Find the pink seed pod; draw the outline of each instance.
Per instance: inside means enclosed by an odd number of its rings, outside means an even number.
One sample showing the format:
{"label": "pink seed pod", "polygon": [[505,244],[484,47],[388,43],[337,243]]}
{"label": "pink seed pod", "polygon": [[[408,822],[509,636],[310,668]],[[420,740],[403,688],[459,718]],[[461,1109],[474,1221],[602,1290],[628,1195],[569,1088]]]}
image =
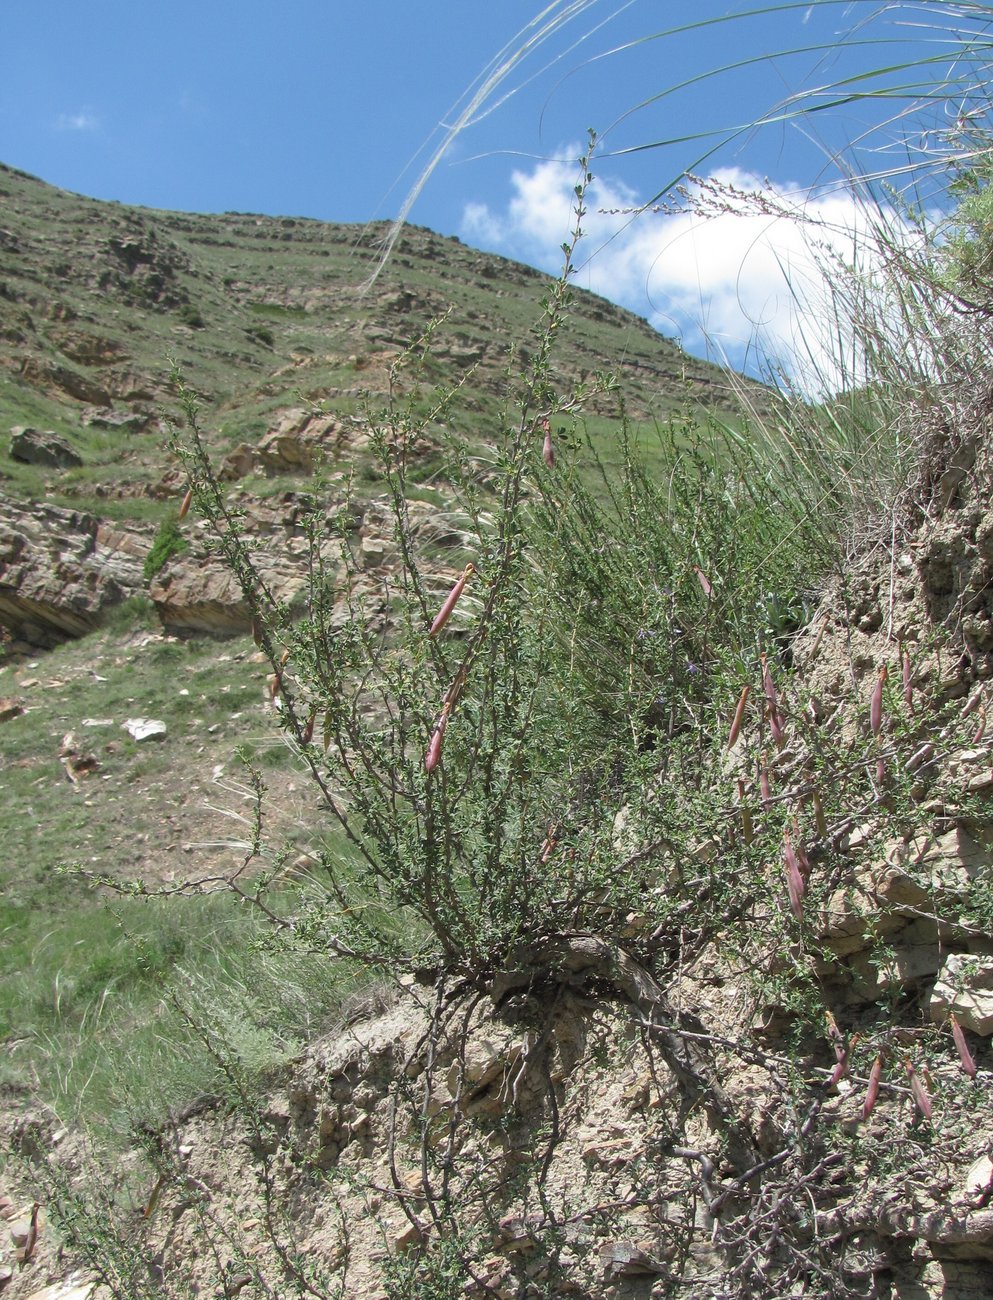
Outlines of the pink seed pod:
{"label": "pink seed pod", "polygon": [[434,637],[444,627],[462,594],[468,580],[476,571],[472,563],[466,565],[462,574],[456,582],[434,620],[428,633],[429,637]]}
{"label": "pink seed pod", "polygon": [[449,708],[446,704],[443,708],[432,734],[424,761],[425,771],[429,774],[437,767],[440,760],[443,740],[449,717]]}
{"label": "pink seed pod", "polygon": [[876,1057],[871,1068],[865,1097],[862,1110],[862,1120],[867,1120],[875,1107],[878,1097],[880,1080],[885,1060],[883,1053],[879,1053]]}
{"label": "pink seed pod", "polygon": [[767,810],[771,805],[772,801],[770,780],[766,757],[764,750],[760,758],[759,773],[759,779],[762,807]]}
{"label": "pink seed pod", "polygon": [[902,648],[901,656],[902,662],[902,677],[904,698],[908,713],[912,716],[914,712],[912,674],[912,668],[909,654],[906,648]]}
{"label": "pink seed pod", "polygon": [[693,570],[696,575],[706,599],[710,601],[712,594],[712,585],[704,572],[699,566],[694,565]]}
{"label": "pink seed pod", "polygon": [[977,1066],[968,1046],[965,1035],[954,1014],[949,1014],[949,1021],[953,1037],[959,1056],[962,1070],[969,1078],[974,1079],[977,1074]]}
{"label": "pink seed pod", "polygon": [[984,698],[984,687],[980,684],[967,700],[961,711],[961,715],[963,718],[968,716],[974,712],[982,705]]}
{"label": "pink seed pod", "polygon": [[986,711],[984,705],[980,704],[979,709],[979,723],[977,729],[972,738],[972,744],[978,743],[984,738],[986,727]]}
{"label": "pink seed pod", "polygon": [[541,423],[544,433],[542,452],[542,456],[546,466],[550,469],[554,468],[555,460],[555,456],[549,420],[545,417]]}
{"label": "pink seed pod", "polygon": [[838,1053],[836,1063],[826,1083],[826,1088],[833,1088],[848,1074],[848,1051],[842,1048]]}
{"label": "pink seed pod", "polygon": [[782,747],[785,740],[782,722],[782,716],[779,711],[778,696],[765,653],[763,652],[760,657],[762,673],[763,687],[767,702],[767,715],[773,739],[778,747]]}
{"label": "pink seed pod", "polygon": [[192,488],[188,488],[182,500],[178,514],[178,519],[181,520],[185,518],[188,513],[192,503],[193,497],[193,492]]}
{"label": "pink seed pod", "polygon": [[882,717],[883,690],[888,677],[888,670],[885,665],[879,670],[870,701],[870,729],[873,735],[878,737],[881,731]]}
{"label": "pink seed pod", "polygon": [[789,831],[784,831],[783,856],[787,871],[787,885],[793,912],[799,922],[803,922],[803,900],[806,890],[806,882],[800,864],[800,860],[793,845]]}
{"label": "pink seed pod", "polygon": [[911,1091],[915,1104],[926,1121],[932,1120],[933,1109],[930,1097],[924,1084],[911,1061],[906,1058],[905,1068],[908,1075]]}
{"label": "pink seed pod", "polygon": [[728,751],[733,747],[739,736],[751,687],[746,684],[742,690],[734,715],[727,743]]}

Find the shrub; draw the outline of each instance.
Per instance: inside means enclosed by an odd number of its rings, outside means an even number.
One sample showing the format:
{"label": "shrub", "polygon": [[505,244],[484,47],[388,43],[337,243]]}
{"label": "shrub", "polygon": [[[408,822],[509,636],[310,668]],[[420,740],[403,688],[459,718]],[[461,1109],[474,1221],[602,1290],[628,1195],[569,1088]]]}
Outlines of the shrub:
{"label": "shrub", "polygon": [[182,533],[178,523],[171,519],[160,525],[151,549],[146,557],[143,571],[146,582],[151,581],[165,566],[173,558],[183,553],[188,549],[189,543]]}
{"label": "shrub", "polygon": [[181,322],[192,329],[201,329],[205,327],[205,321],[199,308],[191,303],[183,303],[179,308],[177,313]]}

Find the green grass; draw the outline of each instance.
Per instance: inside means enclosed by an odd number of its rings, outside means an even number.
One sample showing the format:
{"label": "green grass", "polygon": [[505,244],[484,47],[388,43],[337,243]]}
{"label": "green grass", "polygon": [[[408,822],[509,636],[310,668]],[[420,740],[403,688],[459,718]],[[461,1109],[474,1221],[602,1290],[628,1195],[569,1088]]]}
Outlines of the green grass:
{"label": "green grass", "polygon": [[170,1105],[178,1106],[201,1093],[224,1089],[224,1080],[203,1036],[252,1071],[264,1071],[282,1062],[328,1026],[360,983],[357,972],[318,953],[258,950],[263,934],[253,917],[228,894],[168,901],[88,898],[73,881],[55,881],[52,899],[62,907],[24,909],[0,902],[0,1035],[8,1045],[0,1083],[26,1088],[49,1103],[65,1123],[85,1122],[111,1140],[125,1138],[132,1123],[160,1121]]}
{"label": "green grass", "polygon": [[[280,738],[276,718],[262,705],[264,673],[250,643],[154,640],[135,648],[120,629],[62,646],[28,667],[0,669],[0,693],[21,695],[29,710],[3,726],[1,832],[6,851],[0,867],[0,1039],[6,1044],[0,1084],[26,1088],[69,1122],[81,1119],[121,1135],[133,1116],[151,1117],[219,1085],[216,1063],[204,1046],[204,1037],[222,1043],[254,1070],[270,1067],[323,1028],[360,977],[319,953],[259,950],[264,934],[253,914],[224,891],[208,897],[142,900],[95,889],[78,869],[127,882],[157,864],[164,877],[212,874],[241,862],[245,851],[237,847],[185,854],[182,840],[244,838],[245,827],[203,807],[196,786],[207,787],[216,763],[237,783],[244,778],[236,750],[261,771],[273,788],[273,844],[291,863],[302,850],[316,849],[320,825],[293,812],[286,790],[300,780],[299,762]],[[100,761],[98,770],[70,786],[58,757],[67,730]],[[125,716],[161,717],[169,727],[165,741],[137,743],[119,728]],[[210,802],[240,813],[245,804],[229,790],[217,789]],[[134,624],[153,622],[148,602],[137,597],[129,611]],[[321,839],[340,860],[350,849],[332,829]],[[301,880],[276,894],[281,906],[294,907]],[[110,726],[82,727],[86,717],[110,720]]]}
{"label": "green grass", "polygon": [[305,320],[308,314],[306,309],[282,306],[277,304],[252,302],[248,304],[248,310],[253,315],[262,317],[269,320]]}

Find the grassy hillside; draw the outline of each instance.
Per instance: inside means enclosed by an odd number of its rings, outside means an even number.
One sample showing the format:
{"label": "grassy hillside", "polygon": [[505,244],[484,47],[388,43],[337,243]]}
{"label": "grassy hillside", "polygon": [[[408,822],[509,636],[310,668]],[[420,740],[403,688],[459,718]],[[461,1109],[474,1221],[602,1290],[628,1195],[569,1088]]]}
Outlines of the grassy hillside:
{"label": "grassy hillside", "polygon": [[[157,517],[163,509],[149,494],[166,466],[162,420],[176,409],[168,378],[173,363],[203,398],[211,446],[220,455],[241,443],[255,444],[287,408],[311,407],[361,422],[388,390],[390,364],[440,319],[425,379],[464,384],[459,409],[470,437],[483,442],[496,434],[506,405],[508,369],[526,363],[539,303],[550,282],[538,272],[415,227],[406,228],[385,271],[369,291],[360,288],[377,264],[384,225],[352,226],[233,213],[207,216],[154,211],[86,199],[0,165],[2,272],[0,276],[0,431],[21,423],[62,432],[83,459],[83,467],[49,475],[10,459],[5,438],[0,441],[0,487],[18,498],[47,498],[127,519]],[[570,331],[556,358],[554,382],[563,389],[606,368],[622,381],[628,411],[637,419],[663,422],[677,407],[731,409],[730,385],[715,367],[688,357],[639,318],[588,293],[575,291]],[[617,426],[615,409],[605,405],[599,432],[606,448]]]}

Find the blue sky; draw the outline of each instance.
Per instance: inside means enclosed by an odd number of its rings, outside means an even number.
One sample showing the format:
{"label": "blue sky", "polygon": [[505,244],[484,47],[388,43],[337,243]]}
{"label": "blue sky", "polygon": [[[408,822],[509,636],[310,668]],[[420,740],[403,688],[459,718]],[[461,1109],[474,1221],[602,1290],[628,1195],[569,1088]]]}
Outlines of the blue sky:
{"label": "blue sky", "polygon": [[[567,217],[572,161],[590,125],[605,135],[594,205],[634,206],[651,199],[687,167],[734,181],[741,189],[822,200],[816,186],[836,175],[831,159],[901,102],[852,104],[758,130],[740,129],[794,93],[910,52],[944,54],[943,38],[915,7],[859,29],[876,7],[867,0],[786,5],[724,23],[723,15],[748,9],[707,0],[553,0],[351,0],[175,0],[163,5],[120,0],[39,0],[5,6],[0,62],[0,160],[82,194],[155,207],[201,211],[250,211],[358,222],[393,216],[479,78],[551,23],[560,23],[500,82],[433,171],[412,209],[410,220],[553,270]],[[708,232],[657,213],[641,223],[596,217],[584,275],[589,286],[639,311],[697,352],[720,347],[741,362],[760,328],[782,314],[767,305],[776,253],[752,276],[734,262],[756,246],[756,229],[711,224]],[[666,231],[675,231],[678,250],[666,257]],[[710,23],[681,33],[670,29],[690,21]],[[742,65],[707,79],[702,74],[734,63]],[[633,113],[632,107],[669,89],[663,97]]]}

